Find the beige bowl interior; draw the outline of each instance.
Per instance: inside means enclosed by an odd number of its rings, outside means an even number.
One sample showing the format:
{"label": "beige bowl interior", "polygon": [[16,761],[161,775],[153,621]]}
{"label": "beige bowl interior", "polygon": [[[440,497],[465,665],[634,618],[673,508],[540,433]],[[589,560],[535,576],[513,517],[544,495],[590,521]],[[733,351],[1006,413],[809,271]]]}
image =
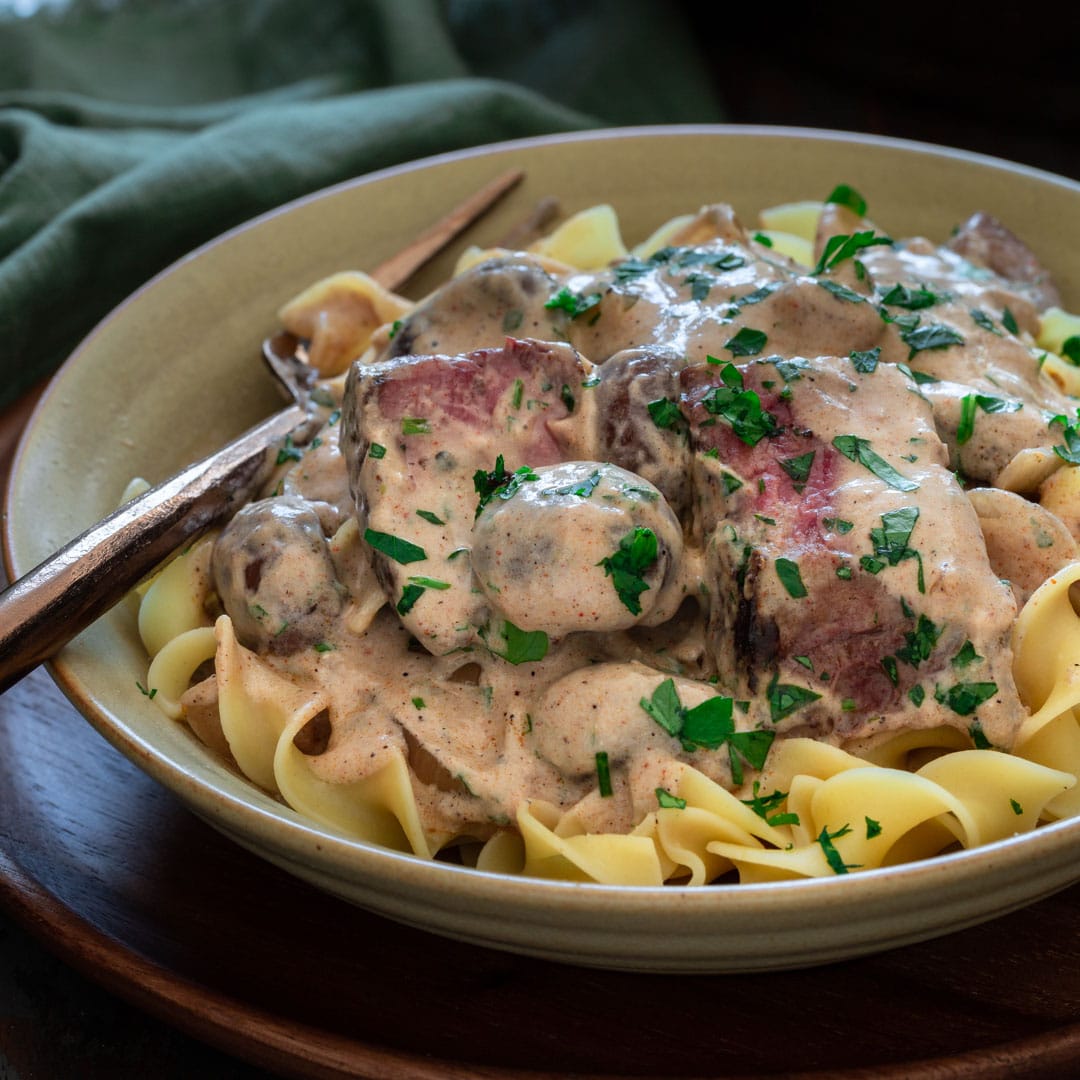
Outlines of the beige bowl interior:
{"label": "beige bowl interior", "polygon": [[[625,130],[530,140],[449,155],[361,178],[302,200],[240,227],[182,260],[142,288],[89,336],[51,385],[22,441],[9,491],[5,546],[9,572],[20,575],[113,508],[131,476],[157,482],[276,409],[279,402],[258,358],[259,342],[276,328],[277,306],[315,279],[339,269],[368,269],[403,245],[446,209],[505,169],[523,167],[527,178],[467,239],[491,244],[545,195],[556,194],[567,213],[604,201],[616,206],[628,245],[644,238],[663,220],[713,201],[730,202],[748,225],[761,207],[824,195],[842,181],[863,192],[875,223],[894,236],[922,234],[938,240],[976,208],[997,215],[1029,242],[1052,271],[1072,309],[1080,308],[1080,185],[1008,163],[922,145],[826,132],[710,127]],[[147,667],[130,608],[122,605],[74,641],[52,666],[55,678],[104,737],[226,835],[321,888],[398,920],[470,941],[556,959],[608,967],[691,972],[765,970],[821,963],[935,936],[1012,910],[1080,879],[1080,821],[1059,823],[1035,834],[922,864],[819,881],[706,889],[629,889],[499,877],[380,850],[318,829],[235,775],[146,700],[136,685]],[[417,277],[408,291],[418,297],[448,275],[460,244]]]}

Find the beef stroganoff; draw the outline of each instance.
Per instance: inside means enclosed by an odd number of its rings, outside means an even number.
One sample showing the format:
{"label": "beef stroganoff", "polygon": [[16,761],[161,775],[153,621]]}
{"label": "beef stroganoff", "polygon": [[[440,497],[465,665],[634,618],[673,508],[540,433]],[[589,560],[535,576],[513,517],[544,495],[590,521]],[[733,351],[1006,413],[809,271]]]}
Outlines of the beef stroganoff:
{"label": "beef stroganoff", "polygon": [[599,205],[574,216],[527,250],[469,250],[447,283],[415,304],[350,271],[315,283],[280,312],[320,376],[313,397],[324,422],[309,442],[284,444],[265,494],[167,565],[141,593],[139,628],[152,660],[146,685],[164,711],[301,814],[362,839],[495,871],[616,884],[764,881],[841,874],[985,844],[1079,810],[1080,748],[1073,672],[1080,632],[1069,589],[1078,580],[1080,331],[1034,255],[996,219],[976,213],[944,243],[890,237],[870,220],[861,195],[842,185],[824,202],[774,207],[750,230],[722,203],[667,223],[633,251],[625,248],[614,209]]}

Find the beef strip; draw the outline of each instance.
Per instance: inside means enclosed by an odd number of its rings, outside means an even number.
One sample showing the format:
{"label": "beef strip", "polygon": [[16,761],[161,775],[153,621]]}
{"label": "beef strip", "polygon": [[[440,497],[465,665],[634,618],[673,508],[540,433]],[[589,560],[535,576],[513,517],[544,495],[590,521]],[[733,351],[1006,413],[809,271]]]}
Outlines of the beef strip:
{"label": "beef strip", "polygon": [[[680,374],[701,509],[710,600],[710,642],[721,681],[752,703],[763,727],[852,745],[907,729],[952,726],[969,732],[974,721],[994,745],[1009,746],[1024,712],[1012,681],[1009,636],[1016,611],[1012,594],[990,568],[974,511],[948,468],[945,448],[934,432],[930,407],[908,376],[896,366],[878,365],[874,373],[860,373],[849,359],[818,359],[688,367]],[[967,641],[976,659],[961,671],[953,660],[967,655]]]}
{"label": "beef strip", "polygon": [[372,365],[355,365],[349,374],[343,403],[341,443],[360,522],[373,546],[374,567],[389,601],[425,648],[439,655],[471,644],[488,617],[487,603],[473,581],[470,552],[478,501],[475,474],[512,473],[519,468],[554,464],[568,458],[576,417],[592,407],[588,388],[592,367],[567,345],[508,339],[502,347],[478,350],[461,356],[400,357]]}

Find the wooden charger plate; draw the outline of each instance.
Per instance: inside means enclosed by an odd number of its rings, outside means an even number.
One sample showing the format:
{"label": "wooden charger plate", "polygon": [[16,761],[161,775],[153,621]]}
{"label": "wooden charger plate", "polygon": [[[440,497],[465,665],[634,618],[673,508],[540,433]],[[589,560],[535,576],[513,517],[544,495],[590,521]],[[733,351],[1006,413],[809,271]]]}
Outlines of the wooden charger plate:
{"label": "wooden charger plate", "polygon": [[[891,1075],[941,1076],[1058,1075],[1080,1056],[1080,983],[1073,930],[1080,891],[1075,887],[1022,911],[933,942],[807,971],[695,977],[590,970],[478,948],[403,927],[336,900],[246,853],[187,813],[181,801],[135,767],[145,750],[132,743],[126,760],[90,729],[41,674],[0,698],[0,871],[9,908],[71,963],[126,997],[208,1042],[278,1071],[310,1076],[586,1076]],[[105,446],[109,467],[84,476],[47,470],[46,481],[67,486],[57,504],[74,505],[88,480],[136,472],[125,458],[146,452],[147,442],[122,429]],[[100,392],[128,402],[143,386],[159,398],[163,387],[132,369],[130,386],[99,381]],[[674,943],[686,931],[674,906],[654,931]],[[221,324],[246,342],[251,330],[247,317]],[[819,909],[805,930],[821,932],[830,912]],[[209,283],[193,279],[198,302],[209,303]],[[769,939],[768,909],[752,932]],[[125,707],[136,706],[129,679],[122,683]],[[101,434],[84,424],[98,460]],[[54,396],[54,409],[67,409],[64,385]],[[236,403],[220,394],[209,400],[220,409]],[[195,455],[169,443],[183,461]],[[51,532],[62,532],[66,523],[50,520]]]}
{"label": "wooden charger plate", "polygon": [[309,1077],[484,1078],[750,1076],[963,1078],[1062,1077],[1080,1064],[1080,885],[989,923],[934,941],[844,963],[794,972],[728,976],[643,975],[578,968],[470,946],[393,923],[326,895],[229,842],[108,745],[66,701],[42,670],[0,698],[0,904],[66,962],[124,999],[225,1052],[283,1075]]}

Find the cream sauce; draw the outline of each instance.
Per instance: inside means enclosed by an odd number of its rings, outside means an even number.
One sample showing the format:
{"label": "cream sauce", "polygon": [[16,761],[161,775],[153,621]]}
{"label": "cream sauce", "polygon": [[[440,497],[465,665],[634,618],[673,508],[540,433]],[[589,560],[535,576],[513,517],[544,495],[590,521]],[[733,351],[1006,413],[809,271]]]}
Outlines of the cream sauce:
{"label": "cream sauce", "polygon": [[[342,783],[370,774],[396,750],[407,755],[424,826],[437,843],[508,827],[523,799],[545,798],[594,831],[629,831],[688,762],[729,789],[746,792],[772,741],[804,733],[859,752],[904,730],[954,727],[975,743],[1008,749],[1025,714],[1012,681],[1009,641],[1017,600],[990,561],[977,516],[955,473],[990,484],[1020,449],[1054,443],[1047,421],[1071,404],[1041,372],[1031,337],[1037,314],[1021,288],[955,253],[920,240],[869,246],[830,270],[810,273],[748,236],[727,208],[709,208],[664,253],[558,278],[525,254],[488,261],[461,275],[418,305],[371,363],[355,363],[342,389],[342,416],[283,478],[281,493],[247,507],[224,532],[214,554],[215,587],[243,642],[292,679],[319,687],[328,701],[330,732],[308,759],[318,777]],[[379,589],[386,600],[376,615],[366,598]],[[611,769],[607,792],[598,754]]]}

